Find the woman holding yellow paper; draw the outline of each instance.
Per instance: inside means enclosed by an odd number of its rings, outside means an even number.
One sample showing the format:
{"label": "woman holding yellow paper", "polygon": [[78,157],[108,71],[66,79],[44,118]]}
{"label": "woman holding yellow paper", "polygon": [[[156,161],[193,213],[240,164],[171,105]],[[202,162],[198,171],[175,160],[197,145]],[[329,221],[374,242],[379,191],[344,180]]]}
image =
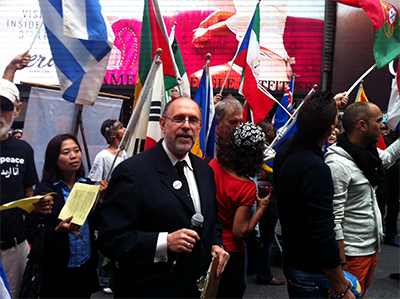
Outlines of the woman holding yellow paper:
{"label": "woman holding yellow paper", "polygon": [[82,227],[72,223],[73,216],[63,220],[58,219],[61,210],[65,204],[72,189],[76,182],[94,184],[89,180],[84,178],[85,174],[83,165],[81,148],[75,136],[70,134],[61,134],[52,138],[47,147],[45,157],[42,180],[35,190],[36,194],[41,194],[54,191],[58,194],[54,196],[54,202],[52,213],[41,219],[34,216],[27,218],[28,236],[33,236],[38,224],[42,222],[44,226],[44,255],[40,262],[42,269],[42,283],[40,291],[40,298],[90,298],[91,294],[99,290],[99,285],[96,272],[98,256],[94,241],[94,230],[91,212]]}

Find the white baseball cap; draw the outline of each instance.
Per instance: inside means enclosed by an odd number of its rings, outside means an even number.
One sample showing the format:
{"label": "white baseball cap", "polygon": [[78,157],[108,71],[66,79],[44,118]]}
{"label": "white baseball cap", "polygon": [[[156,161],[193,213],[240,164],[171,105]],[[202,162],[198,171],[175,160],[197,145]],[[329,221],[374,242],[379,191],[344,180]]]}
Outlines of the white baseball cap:
{"label": "white baseball cap", "polygon": [[0,96],[2,96],[6,98],[12,102],[15,105],[20,102],[19,95],[19,91],[15,84],[3,78],[0,78]]}

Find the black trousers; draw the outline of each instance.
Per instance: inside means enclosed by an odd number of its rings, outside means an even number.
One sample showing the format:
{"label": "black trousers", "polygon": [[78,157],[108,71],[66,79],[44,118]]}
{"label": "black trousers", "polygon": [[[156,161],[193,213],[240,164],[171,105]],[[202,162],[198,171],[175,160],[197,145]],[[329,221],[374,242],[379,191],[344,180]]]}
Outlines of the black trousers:
{"label": "black trousers", "polygon": [[217,295],[217,298],[243,298],[244,293],[246,288],[245,279],[246,272],[245,265],[245,253],[229,252],[230,258],[221,277],[221,279]]}
{"label": "black trousers", "polygon": [[54,264],[52,265],[46,265],[42,268],[43,272],[43,276],[42,285],[40,293],[40,298],[90,298],[92,293],[97,292],[100,288],[97,275],[97,258],[91,257],[87,262],[80,267],[72,268],[65,267],[61,268]]}

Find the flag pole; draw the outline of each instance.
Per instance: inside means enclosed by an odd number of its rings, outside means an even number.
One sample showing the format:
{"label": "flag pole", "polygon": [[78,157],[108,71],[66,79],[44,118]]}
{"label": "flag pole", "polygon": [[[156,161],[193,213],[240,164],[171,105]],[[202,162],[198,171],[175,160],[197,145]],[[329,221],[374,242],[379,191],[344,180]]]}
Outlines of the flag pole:
{"label": "flag pole", "polygon": [[[222,93],[224,89],[224,87],[227,81],[230,74],[235,60],[237,55],[237,54],[236,52],[234,59],[233,59],[228,72],[226,77],[225,78],[223,85],[222,85],[220,90],[218,94],[221,95],[222,95]],[[239,50],[239,47],[238,48]]]}
{"label": "flag pole", "polygon": [[355,100],[355,102],[358,102],[359,97],[360,98],[362,87],[363,89],[363,84],[364,80],[361,80],[359,86],[357,94]]}
{"label": "flag pole", "polygon": [[[182,89],[180,85],[182,81],[181,77],[180,76],[179,70],[177,67],[176,61],[174,60],[175,62],[173,63],[175,74],[179,74],[179,75],[178,79],[176,76],[177,82],[178,84],[177,85],[178,91],[181,97],[183,97],[183,93]],[[175,38],[175,31],[177,23],[178,22],[174,22],[174,24],[171,30],[171,32],[168,41],[169,41],[169,45],[172,47],[173,42]],[[171,53],[173,54],[173,50]],[[175,59],[174,57],[173,59]]]}
{"label": "flag pole", "polygon": [[[220,90],[218,94],[221,95],[224,89],[226,83],[230,74],[234,63],[237,57],[239,51],[243,42],[244,38],[243,38],[238,47],[236,52],[229,69],[227,76],[225,78],[223,85],[222,85]],[[254,8],[253,17],[257,8],[257,3],[255,10]],[[258,0],[259,4],[261,1],[262,0]],[[246,33],[248,29],[248,27],[247,26],[247,28]],[[250,22],[249,24],[248,26],[250,25]],[[251,23],[251,20],[250,21]]]}
{"label": "flag pole", "polygon": [[212,54],[208,53],[206,55],[206,63],[205,68],[207,77],[205,78],[207,78],[206,83],[207,83],[206,86],[206,91],[207,99],[210,91],[209,89],[210,85],[211,84],[208,84],[210,79],[209,74],[210,76],[210,61],[211,55]]}
{"label": "flag pole", "polygon": [[43,18],[42,20],[39,27],[38,28],[34,37],[28,49],[28,51],[30,51],[40,31],[43,25]]}
{"label": "flag pole", "polygon": [[346,96],[352,92],[353,90],[361,81],[362,80],[372,71],[376,68],[376,64],[374,64],[353,84],[345,94],[344,96]]}
{"label": "flag pole", "polygon": [[174,22],[174,24],[171,29],[171,32],[169,36],[169,43],[171,46],[173,42],[175,37],[175,31],[177,23],[178,22]]}
{"label": "flag pole", "polygon": [[[206,73],[206,99],[209,100],[210,98],[210,80],[211,80],[210,75],[210,63],[211,55],[212,54],[208,53],[206,55],[206,63],[205,67]],[[204,144],[204,151],[203,156],[205,156],[208,142],[209,133],[210,128],[208,128],[209,124],[210,123],[205,123],[207,124],[203,124],[203,126],[206,126],[205,129]],[[206,104],[209,106],[209,103]],[[208,117],[205,119],[208,119],[209,115]]]}
{"label": "flag pole", "polygon": [[181,80],[180,80],[177,85],[178,89],[178,91],[181,97],[183,97],[183,93],[182,89],[180,85]]}
{"label": "flag pole", "polygon": [[[276,100],[275,97],[271,96],[273,95],[271,94],[267,91],[268,90],[262,89],[262,93],[263,92],[266,94],[278,104],[284,111],[285,112],[289,115],[290,115],[289,111],[282,105],[280,101]],[[296,75],[294,74],[291,76],[293,77]],[[290,83],[292,81],[289,81],[289,85]]]}
{"label": "flag pole", "polygon": [[[167,43],[169,48],[169,52],[170,52],[174,70],[179,92],[180,92],[180,95],[183,96],[182,91],[180,87],[180,82],[181,84],[182,79],[180,75],[179,70],[177,67],[177,66],[173,53],[172,48],[170,43]],[[166,26],[164,21],[162,21],[161,24],[161,28],[162,34],[165,40],[168,41],[169,41],[169,37],[167,31]],[[152,2],[156,11],[160,13],[159,14],[162,20],[162,18],[161,11],[157,0]]]}
{"label": "flag pole", "polygon": [[292,115],[289,114],[290,116],[288,120],[282,128],[284,129],[280,130],[279,131],[275,138],[268,147],[266,151],[267,152],[277,144],[287,133],[293,126],[297,117],[299,110],[308,97],[313,94],[318,86],[317,87],[316,83],[303,100],[302,102],[296,110],[294,114]]}
{"label": "flag pole", "polygon": [[126,130],[120,144],[118,148],[112,164],[106,178],[107,182],[108,181],[116,161],[118,157],[120,152],[126,148],[126,146],[132,135],[132,131],[139,118],[145,100],[149,92],[151,87],[149,83],[154,76],[158,68],[162,63],[160,59],[163,50],[158,47],[157,53],[153,61],[149,72],[145,82],[144,83],[142,90],[136,104],[127,126],[126,125]]}
{"label": "flag pole", "polygon": [[81,104],[79,104],[74,133],[74,136],[77,137],[79,128],[81,129],[82,139],[86,156],[88,167],[89,171],[91,169],[91,165],[89,152],[87,144],[86,136],[85,135],[83,122],[82,117],[83,105]]}

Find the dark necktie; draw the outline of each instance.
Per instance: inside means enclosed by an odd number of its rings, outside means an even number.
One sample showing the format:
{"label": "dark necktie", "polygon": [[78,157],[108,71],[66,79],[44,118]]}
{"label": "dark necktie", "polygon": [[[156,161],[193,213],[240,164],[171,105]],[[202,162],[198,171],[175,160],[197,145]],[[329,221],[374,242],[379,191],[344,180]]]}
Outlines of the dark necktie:
{"label": "dark necktie", "polygon": [[178,175],[182,183],[182,188],[185,192],[191,201],[191,199],[190,192],[188,182],[184,173],[184,168],[186,164],[186,161],[179,161],[175,164],[176,170],[177,168]]}

